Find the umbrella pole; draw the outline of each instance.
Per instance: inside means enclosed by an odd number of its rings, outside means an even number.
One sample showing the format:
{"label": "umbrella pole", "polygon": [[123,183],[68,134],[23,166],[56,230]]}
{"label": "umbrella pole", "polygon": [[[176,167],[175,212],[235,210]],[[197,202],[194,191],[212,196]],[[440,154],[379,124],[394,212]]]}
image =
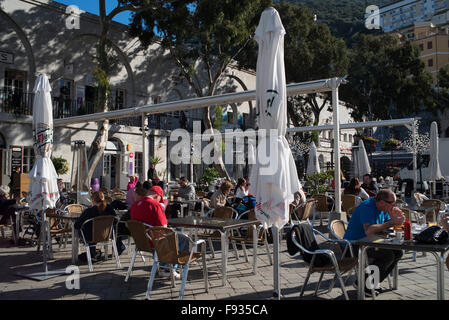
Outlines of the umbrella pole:
{"label": "umbrella pole", "polygon": [[41,234],[43,245],[42,250],[43,256],[43,260],[44,272],[47,273],[48,273],[47,259],[47,227],[46,214],[45,210],[42,210],[42,219]]}
{"label": "umbrella pole", "polygon": [[274,259],[274,289],[273,296],[278,300],[280,300],[280,271],[279,250],[279,229],[276,225],[272,227],[273,239],[273,243],[274,249],[273,253]]}

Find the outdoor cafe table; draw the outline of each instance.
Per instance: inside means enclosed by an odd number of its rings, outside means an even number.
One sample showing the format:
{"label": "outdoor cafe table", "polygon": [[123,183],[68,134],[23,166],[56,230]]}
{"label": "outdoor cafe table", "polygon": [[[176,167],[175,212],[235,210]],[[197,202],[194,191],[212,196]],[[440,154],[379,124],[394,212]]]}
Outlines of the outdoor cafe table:
{"label": "outdoor cafe table", "polygon": [[227,258],[229,245],[227,235],[228,231],[244,227],[252,227],[253,231],[253,273],[256,274],[257,252],[257,230],[256,225],[260,224],[260,221],[256,220],[234,219],[222,219],[210,217],[194,217],[190,216],[180,218],[168,219],[168,226],[172,227],[194,229],[206,229],[219,231],[221,236],[221,243],[222,253],[221,257],[222,271],[222,285],[225,286],[227,278]]}
{"label": "outdoor cafe table", "polygon": [[[433,245],[417,243],[415,240],[402,240],[388,239],[384,236],[372,235],[359,240],[351,242],[354,245],[360,246],[358,254],[359,259],[358,276],[358,284],[364,283],[364,267],[366,263],[366,257],[365,253],[368,248],[376,248],[400,250],[428,252],[432,253],[436,259],[437,263],[437,300],[444,300],[444,272],[445,262],[444,255],[449,249],[449,244]],[[363,285],[358,285],[358,300],[364,300]],[[394,272],[394,283],[393,287],[397,289],[397,272]]]}
{"label": "outdoor cafe table", "polygon": [[[78,232],[75,231],[74,225],[76,221],[81,215],[80,213],[58,214],[47,213],[47,217],[59,218],[57,219],[65,220],[71,223],[71,230],[72,252],[72,262],[73,264],[77,264],[78,260],[79,244],[79,236]],[[50,232],[50,228],[48,228],[48,232]],[[50,249],[51,251],[51,247],[50,245]]]}

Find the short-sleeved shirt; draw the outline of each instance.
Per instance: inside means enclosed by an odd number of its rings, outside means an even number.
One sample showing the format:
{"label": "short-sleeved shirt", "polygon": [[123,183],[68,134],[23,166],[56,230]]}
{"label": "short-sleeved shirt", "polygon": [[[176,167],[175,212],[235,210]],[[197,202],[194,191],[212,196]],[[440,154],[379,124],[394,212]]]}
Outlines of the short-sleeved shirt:
{"label": "short-sleeved shirt", "polygon": [[132,220],[137,220],[148,224],[152,226],[160,226],[167,225],[167,220],[164,212],[160,204],[156,201],[148,197],[143,197],[140,201],[136,202],[131,206],[130,211],[130,216]]}
{"label": "short-sleeved shirt", "polygon": [[370,199],[363,201],[354,211],[348,225],[344,238],[351,241],[354,240],[358,240],[366,237],[365,231],[363,225],[366,224],[372,225],[377,224],[383,224],[391,219],[388,213],[378,210],[375,202],[375,198],[370,198]]}

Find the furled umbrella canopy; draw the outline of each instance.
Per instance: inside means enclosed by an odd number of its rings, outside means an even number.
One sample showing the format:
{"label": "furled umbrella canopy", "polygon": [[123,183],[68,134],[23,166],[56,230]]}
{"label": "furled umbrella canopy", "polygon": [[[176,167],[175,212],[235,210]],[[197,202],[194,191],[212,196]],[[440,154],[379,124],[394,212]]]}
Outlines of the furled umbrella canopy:
{"label": "furled umbrella canopy", "polygon": [[259,140],[256,157],[256,162],[252,169],[250,178],[251,186],[251,192],[256,198],[256,206],[255,211],[259,220],[263,221],[265,225],[281,228],[288,222],[289,204],[294,200],[294,193],[300,190],[301,186],[297,174],[295,162],[288,143],[285,137],[287,126],[287,105],[286,84],[284,62],[284,39],[285,31],[278,13],[274,8],[269,7],[262,13],[259,24],[255,33],[255,38],[259,45],[256,79],[256,96],[258,112]]}
{"label": "furled umbrella canopy", "polygon": [[36,158],[32,169],[29,175],[30,179],[29,194],[31,195],[29,201],[31,209],[41,210],[49,208],[54,208],[56,203],[59,198],[59,192],[57,182],[57,174],[50,158],[51,154],[53,139],[53,120],[51,96],[51,87],[47,76],[43,74],[37,78],[34,89],[33,120],[33,127],[34,147]]}
{"label": "furled umbrella canopy", "polygon": [[312,142],[310,146],[309,154],[308,158],[308,162],[306,174],[311,175],[317,172],[319,173],[320,171],[320,167],[318,159],[316,146],[314,142]]}
{"label": "furled umbrella canopy", "polygon": [[356,174],[358,175],[359,179],[365,175],[366,174],[370,174],[371,170],[367,153],[362,139],[359,140],[359,141],[357,153],[357,169]]}
{"label": "furled umbrella canopy", "polygon": [[440,168],[439,161],[439,148],[438,127],[435,121],[431,123],[430,136],[430,147],[429,176],[429,180],[434,181],[433,186],[433,194],[435,194],[436,188],[436,183],[435,185],[436,180],[443,179]]}

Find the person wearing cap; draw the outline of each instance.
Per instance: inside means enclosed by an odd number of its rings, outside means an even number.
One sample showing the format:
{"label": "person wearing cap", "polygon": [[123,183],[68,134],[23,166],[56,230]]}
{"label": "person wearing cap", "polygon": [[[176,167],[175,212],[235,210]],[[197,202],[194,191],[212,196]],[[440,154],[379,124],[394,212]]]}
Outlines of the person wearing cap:
{"label": "person wearing cap", "polygon": [[164,196],[163,189],[159,186],[154,186],[149,190],[148,195],[150,197],[156,201],[162,206],[163,210],[165,210]]}
{"label": "person wearing cap", "polygon": [[[163,201],[163,192],[161,188],[156,186],[151,188],[148,193],[143,187],[136,190],[136,194],[142,198],[135,202],[130,209],[130,214],[131,220],[141,221],[154,227],[167,227],[167,220],[165,214],[159,201]],[[166,277],[170,277],[169,266],[166,264],[161,263],[158,272],[160,276]],[[187,246],[182,240],[185,238],[179,237],[178,242],[178,248],[181,250]],[[180,279],[181,275],[176,271],[177,265],[173,265],[173,275],[175,279]],[[153,246],[153,245],[150,241],[150,245]]]}

